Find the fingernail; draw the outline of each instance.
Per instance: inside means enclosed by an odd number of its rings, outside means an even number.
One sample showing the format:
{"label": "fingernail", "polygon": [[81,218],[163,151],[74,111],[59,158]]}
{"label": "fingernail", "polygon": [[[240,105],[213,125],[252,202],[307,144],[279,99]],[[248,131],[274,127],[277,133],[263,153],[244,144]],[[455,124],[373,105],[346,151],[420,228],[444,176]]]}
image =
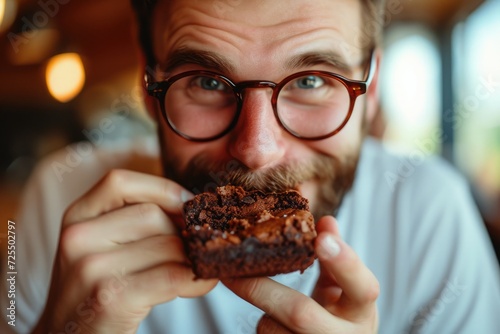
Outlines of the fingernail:
{"label": "fingernail", "polygon": [[183,203],[194,198],[194,195],[191,193],[185,190],[181,190],[181,200]]}
{"label": "fingernail", "polygon": [[329,235],[325,237],[324,237],[321,244],[319,249],[321,254],[318,254],[325,258],[329,258],[337,256],[340,252],[341,250],[340,246],[333,236]]}

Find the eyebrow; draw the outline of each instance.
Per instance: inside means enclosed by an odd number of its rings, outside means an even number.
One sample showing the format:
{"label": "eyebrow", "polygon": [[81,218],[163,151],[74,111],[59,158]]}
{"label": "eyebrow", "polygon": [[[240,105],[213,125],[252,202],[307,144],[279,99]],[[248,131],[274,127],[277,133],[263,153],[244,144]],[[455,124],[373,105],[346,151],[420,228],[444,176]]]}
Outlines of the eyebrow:
{"label": "eyebrow", "polygon": [[349,73],[353,72],[352,66],[349,66],[346,61],[344,61],[342,57],[336,53],[332,52],[312,52],[310,53],[300,54],[292,58],[285,63],[285,68],[294,69],[306,68],[311,67],[317,65],[327,65]]}
{"label": "eyebrow", "polygon": [[[234,73],[236,68],[228,59],[215,52],[182,47],[173,51],[168,57],[164,70],[168,73],[181,66],[186,65],[197,65],[203,68],[212,70],[223,74]],[[335,68],[348,74],[352,73],[353,69],[338,53],[332,52],[310,52],[295,56],[284,63],[284,68],[288,70],[306,68],[318,65],[326,65]]]}
{"label": "eyebrow", "polygon": [[164,71],[169,72],[181,66],[191,64],[196,65],[222,73],[230,73],[235,71],[235,67],[229,60],[214,52],[194,49],[183,47],[172,52],[169,56]]}

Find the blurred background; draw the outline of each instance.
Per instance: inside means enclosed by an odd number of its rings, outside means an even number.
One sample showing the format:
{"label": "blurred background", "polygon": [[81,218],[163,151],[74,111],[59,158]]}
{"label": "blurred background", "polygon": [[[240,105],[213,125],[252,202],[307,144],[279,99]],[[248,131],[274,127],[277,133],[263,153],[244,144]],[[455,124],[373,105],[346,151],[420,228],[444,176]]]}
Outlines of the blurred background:
{"label": "blurred background", "polygon": [[[0,0],[0,215],[1,223],[0,238],[5,237],[5,220],[14,219],[21,191],[35,164],[43,157],[75,141],[88,140],[92,130],[100,126],[103,119],[118,117],[121,121],[125,110],[127,121],[106,134],[108,140],[134,137],[153,131],[154,127],[147,118],[141,100],[139,57],[133,17],[128,0],[87,1],[79,0]],[[382,68],[382,101],[378,118],[372,134],[382,139],[387,146],[396,151],[408,153],[414,157],[441,155],[459,169],[467,178],[497,251],[500,246],[500,64],[500,0],[387,0],[385,19],[384,62]]]}

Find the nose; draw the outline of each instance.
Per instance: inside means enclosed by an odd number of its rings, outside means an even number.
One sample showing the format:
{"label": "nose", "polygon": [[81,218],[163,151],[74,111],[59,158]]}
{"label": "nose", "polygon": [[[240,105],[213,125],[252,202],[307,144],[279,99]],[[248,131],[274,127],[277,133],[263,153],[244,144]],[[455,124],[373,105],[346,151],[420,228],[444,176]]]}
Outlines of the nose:
{"label": "nose", "polygon": [[270,97],[271,89],[249,89],[247,88],[244,93],[243,103],[237,125],[230,134],[231,138],[229,149],[231,156],[238,160],[252,170],[269,167],[283,157],[285,150],[283,138],[283,130],[279,125],[274,115]]}

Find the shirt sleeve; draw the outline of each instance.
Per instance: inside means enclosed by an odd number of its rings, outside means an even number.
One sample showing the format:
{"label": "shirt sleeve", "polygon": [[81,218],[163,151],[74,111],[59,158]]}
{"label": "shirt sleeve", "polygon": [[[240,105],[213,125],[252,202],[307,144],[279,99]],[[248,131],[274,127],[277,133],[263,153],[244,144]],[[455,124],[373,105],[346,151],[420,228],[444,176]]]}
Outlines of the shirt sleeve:
{"label": "shirt sleeve", "polygon": [[[7,324],[3,316],[0,322],[1,333],[8,333],[12,331],[19,333],[27,333],[36,323],[43,309],[46,299],[54,255],[56,250],[63,207],[66,202],[57,191],[57,184],[53,183],[53,178],[49,164],[44,163],[37,167],[27,184],[21,200],[20,210],[16,222],[16,266],[17,270],[15,300],[16,310],[15,327]],[[7,298],[0,298],[2,311],[6,306]]]}
{"label": "shirt sleeve", "polygon": [[[141,162],[141,158],[135,157],[128,148],[118,150],[92,147],[87,143],[82,142],[67,147],[43,159],[36,167],[25,187],[16,224],[16,265],[17,269],[16,286],[16,318],[15,327],[8,325],[6,317],[1,317],[0,324],[0,333],[8,333],[14,331],[20,333],[28,333],[36,324],[44,308],[48,294],[53,264],[58,244],[62,219],[65,210],[71,203],[87,191],[107,172],[113,168],[129,168],[128,161]],[[9,300],[3,297],[6,286],[2,279],[0,304],[3,310]]]}

